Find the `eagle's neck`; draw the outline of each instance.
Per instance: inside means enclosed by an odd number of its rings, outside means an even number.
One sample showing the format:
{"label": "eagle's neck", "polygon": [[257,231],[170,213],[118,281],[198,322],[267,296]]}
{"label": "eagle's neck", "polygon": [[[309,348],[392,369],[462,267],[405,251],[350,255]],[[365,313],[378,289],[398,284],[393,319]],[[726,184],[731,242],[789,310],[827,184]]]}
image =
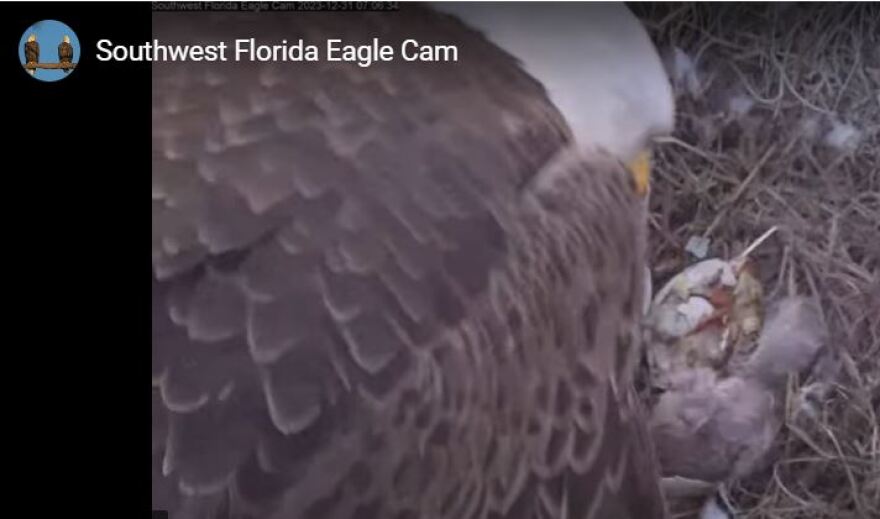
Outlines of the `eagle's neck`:
{"label": "eagle's neck", "polygon": [[650,136],[671,131],[674,121],[671,87],[657,52],[640,23],[622,4],[596,3],[569,3],[538,6],[519,2],[514,4],[436,3],[434,9],[456,15],[471,27],[483,32],[488,39],[518,59],[526,71],[543,84],[550,98],[566,119],[578,143],[604,149],[623,161],[629,161],[641,150]]}

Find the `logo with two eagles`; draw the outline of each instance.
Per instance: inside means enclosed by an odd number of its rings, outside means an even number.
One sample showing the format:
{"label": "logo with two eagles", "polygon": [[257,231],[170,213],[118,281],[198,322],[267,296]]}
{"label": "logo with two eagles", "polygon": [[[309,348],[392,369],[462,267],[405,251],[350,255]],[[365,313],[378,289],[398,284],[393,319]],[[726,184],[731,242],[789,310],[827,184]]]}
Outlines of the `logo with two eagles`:
{"label": "logo with two eagles", "polygon": [[43,20],[33,24],[25,30],[21,38],[19,48],[19,55],[21,63],[25,72],[34,78],[43,81],[52,82],[64,79],[74,72],[79,61],[81,47],[74,31],[68,25],[56,20]]}

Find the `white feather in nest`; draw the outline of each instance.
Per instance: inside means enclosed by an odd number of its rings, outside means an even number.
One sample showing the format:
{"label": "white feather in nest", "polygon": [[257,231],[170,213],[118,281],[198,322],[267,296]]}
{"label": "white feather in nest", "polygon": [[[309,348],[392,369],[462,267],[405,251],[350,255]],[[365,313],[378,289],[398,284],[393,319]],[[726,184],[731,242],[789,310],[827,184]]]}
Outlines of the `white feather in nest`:
{"label": "white feather in nest", "polygon": [[730,519],[731,516],[723,509],[715,499],[708,499],[701,510],[699,518],[702,519]]}
{"label": "white feather in nest", "polygon": [[671,52],[671,57],[667,57],[667,69],[673,81],[676,92],[687,92],[690,96],[695,97],[699,95],[701,88],[701,82],[698,76],[698,71],[696,63],[685,51],[678,47],[674,47]]}
{"label": "white feather in nest", "polygon": [[853,125],[839,120],[830,120],[831,128],[826,134],[823,139],[823,143],[828,146],[841,151],[852,151],[856,149],[862,140],[862,132]]}

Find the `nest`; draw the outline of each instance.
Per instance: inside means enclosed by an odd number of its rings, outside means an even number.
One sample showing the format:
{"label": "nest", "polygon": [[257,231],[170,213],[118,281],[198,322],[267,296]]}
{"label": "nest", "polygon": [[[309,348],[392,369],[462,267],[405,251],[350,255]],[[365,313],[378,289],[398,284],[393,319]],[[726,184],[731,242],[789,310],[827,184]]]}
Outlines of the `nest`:
{"label": "nest", "polygon": [[[831,397],[822,401],[816,419],[805,421],[787,417],[772,465],[730,489],[730,504],[740,518],[880,518],[880,268],[880,4],[637,4],[632,6],[661,50],[675,84],[678,116],[675,135],[660,142],[655,160],[651,202],[651,260],[656,287],[696,259],[685,252],[687,241],[696,235],[710,239],[710,255],[729,259],[770,227],[779,227],[774,236],[752,253],[768,299],[794,292],[819,297],[842,368]],[[791,394],[806,380],[791,380]]]}

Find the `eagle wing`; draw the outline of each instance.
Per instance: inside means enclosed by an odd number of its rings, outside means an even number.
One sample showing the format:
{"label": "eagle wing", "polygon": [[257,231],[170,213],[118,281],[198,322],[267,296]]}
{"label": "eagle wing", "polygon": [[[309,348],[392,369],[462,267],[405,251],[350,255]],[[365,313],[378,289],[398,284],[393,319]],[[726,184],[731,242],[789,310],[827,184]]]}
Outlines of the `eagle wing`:
{"label": "eagle wing", "polygon": [[[539,85],[508,56],[456,20],[412,5],[394,14],[218,14],[198,19],[167,13],[153,14],[155,38],[181,44],[214,42],[257,32],[265,42],[302,39],[322,45],[328,37],[365,45],[374,37],[394,46],[415,34],[425,41],[454,43],[462,50],[458,63],[379,62],[370,67],[328,62],[153,63],[152,204],[153,506],[172,510],[172,517],[396,518],[419,517],[661,517],[662,508],[650,446],[627,377],[636,344],[633,324],[641,296],[638,203],[620,166],[604,156],[563,158],[570,131]],[[546,173],[549,188],[535,187]]]}
{"label": "eagle wing", "polygon": [[73,53],[72,45],[65,42],[59,44],[58,48],[59,62],[68,62],[72,61]]}
{"label": "eagle wing", "polygon": [[39,46],[38,42],[34,41],[30,42],[31,41],[25,43],[25,54],[27,63],[39,63]]}

